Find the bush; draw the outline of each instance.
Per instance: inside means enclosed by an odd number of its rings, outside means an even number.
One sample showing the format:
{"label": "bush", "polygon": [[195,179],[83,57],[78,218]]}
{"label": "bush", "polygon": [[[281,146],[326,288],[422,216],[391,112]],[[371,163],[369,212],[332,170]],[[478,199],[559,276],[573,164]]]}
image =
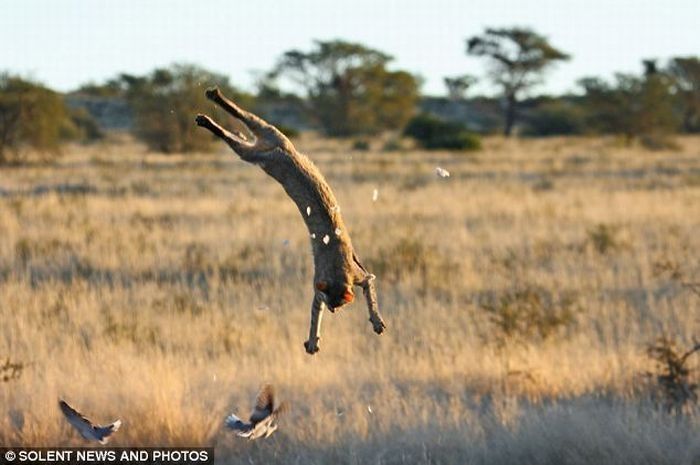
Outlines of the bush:
{"label": "bush", "polygon": [[142,77],[127,75],[121,75],[118,82],[135,116],[135,135],[149,146],[151,150],[167,153],[201,151],[209,151],[213,146],[214,139],[208,132],[197,128],[194,122],[194,115],[204,110],[210,111],[214,118],[223,118],[223,111],[213,108],[205,96],[205,89],[212,86],[218,86],[222,92],[247,108],[251,102],[233,88],[225,77],[191,65],[174,65],[168,68],[157,69],[148,75]]}
{"label": "bush", "polygon": [[402,237],[389,247],[380,249],[374,258],[368,260],[368,266],[378,275],[389,283],[398,283],[411,278],[417,279],[419,283],[418,291],[420,295],[448,290],[452,287],[455,279],[460,276],[460,264],[452,257],[444,255],[438,250],[413,237]]}
{"label": "bush", "polygon": [[277,129],[290,139],[292,139],[296,138],[300,135],[300,131],[290,126],[289,126],[282,124],[275,124],[268,120],[272,124],[274,124]]}
{"label": "bush", "polygon": [[352,144],[352,149],[358,151],[368,151],[370,148],[370,144],[367,140],[363,139],[357,139],[359,140],[355,140]]}
{"label": "bush", "polygon": [[4,363],[0,364],[0,382],[7,382],[18,379],[22,373],[25,367],[26,369],[26,364],[19,362],[12,362],[8,356]]}
{"label": "bush", "polygon": [[59,95],[37,83],[6,74],[0,74],[0,163],[20,160],[24,147],[31,147],[41,152],[57,154],[62,139],[70,130],[72,123],[69,118],[67,110],[62,99]]}
{"label": "bush", "polygon": [[409,122],[404,131],[405,135],[413,138],[423,147],[427,149],[470,150],[477,150],[481,148],[481,144],[479,138],[474,134],[470,132],[462,125],[452,122],[447,122],[428,114],[419,114]]}
{"label": "bush", "polygon": [[603,255],[618,249],[621,247],[621,243],[618,237],[619,229],[617,226],[607,225],[601,223],[587,231],[588,241],[599,254]]}
{"label": "bush", "polygon": [[388,140],[387,140],[382,147],[382,151],[387,152],[393,152],[402,150],[402,145],[400,139],[396,138],[392,138]]}
{"label": "bush", "polygon": [[71,124],[75,129],[75,135],[70,138],[86,142],[92,142],[102,139],[104,135],[97,122],[94,117],[90,114],[86,108],[82,107],[76,107],[69,110]]}
{"label": "bush", "polygon": [[679,125],[678,117],[674,114],[672,89],[669,77],[657,71],[653,61],[645,61],[646,73],[642,76],[623,74],[617,74],[612,84],[597,78],[584,78],[578,82],[585,90],[583,105],[586,115],[586,125],[600,133],[624,135],[628,144],[640,137],[652,137],[651,143],[644,146],[655,146],[657,141],[662,140],[677,130]]}
{"label": "bush", "polygon": [[668,150],[678,150],[680,147],[675,141],[671,135],[667,134],[648,134],[640,136],[639,141],[640,143],[645,149],[653,151]]}
{"label": "bush", "polygon": [[562,332],[575,325],[578,311],[576,294],[564,293],[555,293],[536,286],[526,286],[520,288],[484,297],[479,303],[479,307],[486,312],[493,328],[492,340],[498,348],[502,349],[514,343],[524,345],[530,343],[544,341]]}
{"label": "bush", "polygon": [[675,340],[662,336],[654,343],[648,345],[647,354],[655,363],[657,371],[646,373],[648,378],[655,381],[654,392],[657,401],[662,404],[669,413],[681,414],[698,401],[698,383],[694,381],[696,373],[687,363],[693,354],[700,351],[700,343],[695,343],[692,347],[681,349]]}
{"label": "bush", "polygon": [[559,101],[559,102],[554,101],[543,104],[536,108],[526,122],[523,134],[527,136],[539,136],[572,135],[584,133],[584,116],[582,110],[573,104]]}

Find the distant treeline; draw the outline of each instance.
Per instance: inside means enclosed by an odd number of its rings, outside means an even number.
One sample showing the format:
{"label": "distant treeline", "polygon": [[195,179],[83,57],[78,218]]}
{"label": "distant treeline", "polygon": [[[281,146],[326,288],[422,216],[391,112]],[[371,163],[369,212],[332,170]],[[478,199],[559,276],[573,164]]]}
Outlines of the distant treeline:
{"label": "distant treeline", "polygon": [[0,163],[19,159],[27,146],[43,152],[57,152],[64,141],[88,142],[100,139],[107,130],[128,130],[157,152],[208,151],[212,146],[212,138],[193,124],[193,116],[199,111],[216,112],[204,97],[204,88],[218,85],[226,94],[272,121],[293,137],[300,130],[314,129],[330,137],[365,137],[388,131],[413,137],[426,148],[468,149],[478,148],[478,135],[501,132],[506,135],[539,136],[590,134],[617,134],[629,141],[638,139],[650,147],[663,145],[671,133],[700,133],[700,59],[696,57],[674,57],[663,63],[649,59],[640,64],[640,74],[619,74],[610,82],[592,76],[579,79],[580,94],[527,98],[536,86],[544,82],[548,68],[571,57],[553,46],[546,38],[527,28],[487,29],[465,41],[465,53],[485,59],[489,67],[485,77],[501,89],[500,97],[469,96],[471,88],[480,79],[470,74],[445,77],[446,93],[444,97],[420,96],[420,78],[406,71],[391,69],[392,57],[378,50],[346,41],[316,41],[308,51],[290,50],[281,56],[272,70],[259,77],[254,93],[241,92],[223,75],[192,65],[178,64],[140,76],[121,74],[101,84],[89,83],[63,96],[36,82],[8,73],[0,74]]}

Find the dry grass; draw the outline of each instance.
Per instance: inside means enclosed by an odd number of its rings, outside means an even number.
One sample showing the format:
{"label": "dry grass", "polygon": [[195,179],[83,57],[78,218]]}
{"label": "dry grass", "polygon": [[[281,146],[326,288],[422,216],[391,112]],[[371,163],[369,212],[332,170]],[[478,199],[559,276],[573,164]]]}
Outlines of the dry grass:
{"label": "dry grass", "polygon": [[[335,189],[359,254],[379,277],[380,304],[390,329],[381,339],[374,335],[361,303],[325,319],[321,353],[310,358],[301,347],[308,329],[312,267],[307,234],[298,213],[281,188],[260,171],[225,153],[207,156],[157,156],[129,143],[75,149],[54,165],[14,167],[0,170],[0,361],[23,365],[19,375],[0,383],[0,443],[16,445],[82,445],[60,416],[55,400],[62,396],[101,422],[119,417],[125,422],[113,445],[216,445],[219,461],[249,463],[485,463],[582,464],[699,463],[700,425],[695,415],[675,420],[653,405],[643,389],[643,373],[654,367],[644,348],[663,333],[687,343],[700,333],[700,299],[673,279],[653,273],[656,262],[681,263],[687,276],[700,277],[700,138],[687,138],[672,152],[644,152],[601,139],[489,140],[478,154],[351,152],[342,144],[310,139],[298,143],[314,158]],[[222,432],[223,417],[232,410],[245,412],[259,384],[271,381],[294,407],[274,438],[251,445]],[[574,321],[548,329],[547,338],[504,334],[482,302],[506,302],[523,289],[535,289],[538,320],[567,301]],[[451,177],[443,180],[433,174],[436,165],[449,169]]]}

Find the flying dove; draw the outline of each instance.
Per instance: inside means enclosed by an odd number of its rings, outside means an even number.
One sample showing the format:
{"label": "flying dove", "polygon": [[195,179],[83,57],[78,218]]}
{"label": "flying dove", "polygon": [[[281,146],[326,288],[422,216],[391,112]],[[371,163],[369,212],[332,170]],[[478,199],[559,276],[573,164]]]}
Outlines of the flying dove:
{"label": "flying dove", "polygon": [[103,426],[96,426],[88,419],[69,405],[64,400],[59,400],[59,407],[69,423],[80,433],[83,438],[100,442],[102,444],[107,444],[111,435],[118,430],[121,425],[121,420],[117,420],[110,424]]}
{"label": "flying dove", "polygon": [[234,414],[229,415],[225,421],[226,426],[235,432],[236,436],[247,438],[251,440],[257,439],[261,437],[268,438],[278,427],[277,421],[279,416],[287,410],[288,405],[285,401],[275,408],[274,395],[274,388],[269,384],[262,387],[257,396],[255,406],[248,423],[242,421],[239,417]]}

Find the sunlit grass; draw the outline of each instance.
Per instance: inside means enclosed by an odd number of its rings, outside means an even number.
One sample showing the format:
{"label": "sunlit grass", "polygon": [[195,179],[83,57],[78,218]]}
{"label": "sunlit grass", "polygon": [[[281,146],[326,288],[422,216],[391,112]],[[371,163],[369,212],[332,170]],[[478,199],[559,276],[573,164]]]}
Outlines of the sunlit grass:
{"label": "sunlit grass", "polygon": [[[361,302],[324,319],[322,351],[312,358],[303,351],[310,311],[312,266],[307,233],[295,207],[272,179],[229,154],[159,156],[130,144],[75,148],[54,164],[0,169],[0,360],[24,364],[19,376],[0,383],[0,443],[11,445],[80,445],[84,442],[62,420],[55,401],[61,396],[97,421],[124,420],[113,445],[216,445],[218,457],[232,462],[451,463],[661,463],[694,463],[700,450],[696,417],[677,422],[655,408],[644,393],[642,373],[653,368],[645,347],[665,332],[686,343],[700,332],[700,299],[668,276],[655,273],[655,264],[666,259],[682,265],[687,276],[700,276],[700,187],[691,181],[700,171],[700,139],[682,139],[676,152],[650,152],[618,146],[610,139],[488,140],[482,153],[354,152],[345,144],[309,138],[300,141],[333,185],[359,255],[378,276],[380,304],[389,327],[385,336],[374,335]],[[573,322],[556,326],[547,338],[503,338],[483,302],[502,302],[519,289],[536,289],[540,299],[572,299]],[[222,431],[223,418],[232,410],[245,415],[259,384],[269,382],[294,406],[277,434],[264,443],[244,444]],[[449,179],[435,176],[436,165],[450,170]]]}

